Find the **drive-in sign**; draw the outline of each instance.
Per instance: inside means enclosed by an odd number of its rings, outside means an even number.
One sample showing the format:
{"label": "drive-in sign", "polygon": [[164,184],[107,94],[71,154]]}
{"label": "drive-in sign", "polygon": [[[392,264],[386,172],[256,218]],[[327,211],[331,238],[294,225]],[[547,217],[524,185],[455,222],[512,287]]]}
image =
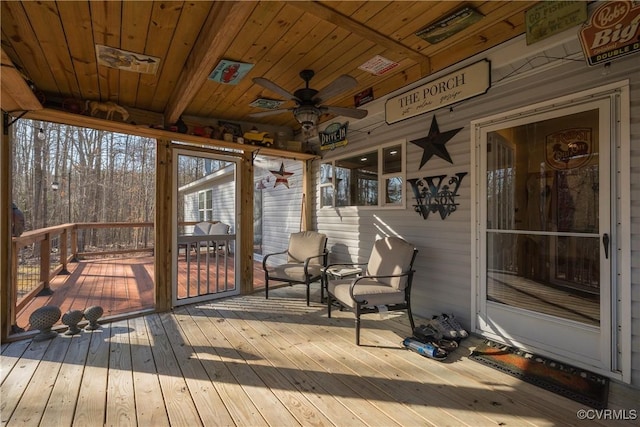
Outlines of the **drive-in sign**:
{"label": "drive-in sign", "polygon": [[640,51],[640,5],[636,6],[630,1],[613,1],[605,3],[596,9],[588,22],[580,31],[580,39],[584,53],[589,65],[595,65],[608,62],[631,54]]}

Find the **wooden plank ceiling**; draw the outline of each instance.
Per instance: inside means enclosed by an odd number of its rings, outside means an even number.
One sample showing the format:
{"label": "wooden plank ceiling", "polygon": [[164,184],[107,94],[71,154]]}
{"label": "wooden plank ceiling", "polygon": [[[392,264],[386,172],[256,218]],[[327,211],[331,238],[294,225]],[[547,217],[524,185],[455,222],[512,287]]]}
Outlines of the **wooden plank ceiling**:
{"label": "wooden plank ceiling", "polygon": [[[127,108],[159,113],[165,124],[174,122],[182,115],[261,123],[300,128],[290,112],[249,120],[248,114],[265,111],[248,105],[257,98],[282,99],[278,94],[252,82],[253,77],[265,77],[290,92],[305,86],[298,73],[303,69],[312,69],[316,73],[310,86],[319,90],[344,73],[357,78],[358,87],[323,102],[328,105],[354,107],[354,94],[369,88],[379,97],[524,33],[524,13],[535,1],[414,1],[285,2],[125,1],[94,1],[1,1],[2,57],[2,110],[34,110],[32,97],[7,92],[5,77],[15,73],[13,66],[32,82],[46,107],[59,106],[64,99],[113,101]],[[97,65],[96,44],[160,58],[160,66],[156,74],[143,74]],[[471,6],[484,15],[482,19],[442,42],[431,44],[416,36],[415,32],[466,6]],[[237,85],[220,84],[207,78],[222,58],[255,65]],[[378,54],[399,64],[379,77],[357,68]],[[295,107],[289,100],[282,108]]]}

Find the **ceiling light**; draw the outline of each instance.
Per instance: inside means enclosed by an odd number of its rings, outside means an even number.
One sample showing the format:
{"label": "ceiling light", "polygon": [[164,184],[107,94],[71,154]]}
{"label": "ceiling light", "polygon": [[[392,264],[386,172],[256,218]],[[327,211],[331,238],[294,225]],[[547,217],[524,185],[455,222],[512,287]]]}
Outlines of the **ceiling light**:
{"label": "ceiling light", "polygon": [[319,117],[321,113],[319,109],[313,106],[307,105],[303,105],[294,109],[293,113],[297,121],[301,124],[303,129],[307,131],[313,129],[316,125]]}
{"label": "ceiling light", "polygon": [[359,160],[363,162],[366,161],[367,161],[367,157],[363,157]]}

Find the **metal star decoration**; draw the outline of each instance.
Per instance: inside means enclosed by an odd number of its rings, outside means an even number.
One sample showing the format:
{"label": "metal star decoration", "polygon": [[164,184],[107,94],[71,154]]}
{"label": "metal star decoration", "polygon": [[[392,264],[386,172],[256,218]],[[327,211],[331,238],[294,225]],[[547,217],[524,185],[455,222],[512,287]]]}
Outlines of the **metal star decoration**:
{"label": "metal star decoration", "polygon": [[290,172],[286,172],[284,169],[284,165],[282,162],[279,170],[270,170],[270,171],[276,178],[275,185],[274,183],[274,188],[281,184],[289,188],[288,177],[294,174],[295,173]]}
{"label": "metal star decoration", "polygon": [[434,114],[428,136],[414,140],[409,141],[419,146],[424,149],[419,169],[422,168],[427,161],[434,155],[435,155],[452,164],[454,163],[444,145],[455,135],[459,132],[462,128],[452,130],[441,133],[439,129],[435,115]]}

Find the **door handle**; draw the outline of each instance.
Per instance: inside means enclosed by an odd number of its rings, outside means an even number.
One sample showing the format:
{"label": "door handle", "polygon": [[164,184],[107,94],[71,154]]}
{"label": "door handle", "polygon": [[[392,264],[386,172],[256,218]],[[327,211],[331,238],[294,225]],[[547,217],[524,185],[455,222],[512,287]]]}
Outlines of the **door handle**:
{"label": "door handle", "polygon": [[605,258],[608,259],[609,257],[609,247],[610,239],[608,234],[606,233],[604,233],[602,239],[604,249],[605,253]]}

